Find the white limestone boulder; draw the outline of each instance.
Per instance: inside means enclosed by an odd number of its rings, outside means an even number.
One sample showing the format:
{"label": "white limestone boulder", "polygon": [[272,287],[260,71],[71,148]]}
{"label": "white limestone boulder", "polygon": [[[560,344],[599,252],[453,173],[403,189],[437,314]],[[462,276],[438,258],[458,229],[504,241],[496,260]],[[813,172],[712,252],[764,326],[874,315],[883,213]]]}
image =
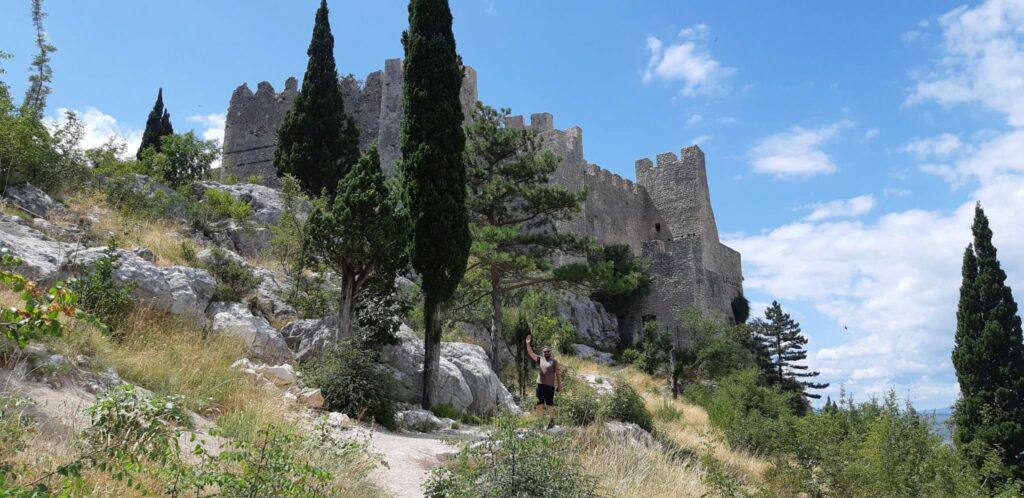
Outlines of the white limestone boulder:
{"label": "white limestone boulder", "polygon": [[[118,282],[134,284],[133,296],[145,304],[173,314],[193,314],[202,315],[210,301],[216,286],[214,278],[205,270],[181,266],[158,267],[131,251],[118,249],[119,258],[118,265],[111,276]],[[104,255],[106,247],[98,247],[73,252],[61,269],[64,276],[73,275],[77,268],[88,268]]]}
{"label": "white limestone boulder", "polygon": [[614,437],[624,443],[636,448],[646,448],[651,449],[659,447],[659,444],[650,433],[634,423],[615,421],[604,423],[605,429]]}
{"label": "white limestone boulder", "polygon": [[37,187],[28,183],[16,185],[8,185],[3,193],[4,197],[21,209],[37,217],[44,218],[49,215],[51,211],[58,211],[66,209],[63,204],[55,200],[43,191]]}
{"label": "white limestone boulder", "polygon": [[558,314],[572,324],[576,328],[577,341],[593,345],[598,349],[609,350],[614,349],[619,344],[619,326],[617,317],[613,314],[604,309],[602,305],[586,297],[564,293],[559,296],[558,305]]}
{"label": "white limestone boulder", "polygon": [[269,324],[264,318],[253,315],[248,306],[242,303],[224,302],[212,302],[209,307],[206,314],[211,322],[212,331],[231,334],[243,340],[247,346],[249,356],[272,364],[294,363],[294,355],[288,347],[280,333]]}
{"label": "white limestone boulder", "polygon": [[52,283],[56,280],[62,263],[67,259],[68,254],[74,250],[73,245],[55,241],[51,239],[38,230],[24,225],[10,218],[4,218],[0,223],[0,248],[21,259],[23,264],[15,270],[31,280]]}
{"label": "white limestone boulder", "polygon": [[[403,325],[397,335],[401,342],[397,345],[383,347],[380,360],[398,382],[400,399],[410,403],[420,403],[422,399],[422,387],[424,355],[423,340],[417,337],[407,326]],[[466,411],[473,403],[473,394],[458,367],[443,357],[440,360],[433,396],[434,403],[449,405],[459,411]]]}
{"label": "white limestone boulder", "polygon": [[472,412],[485,415],[489,415],[500,409],[515,411],[517,408],[514,400],[495,372],[491,368],[487,355],[480,346],[465,343],[447,342],[441,344],[441,356],[456,366],[461,373],[472,393],[473,400],[469,407]]}
{"label": "white limestone boulder", "polygon": [[590,360],[603,365],[612,365],[615,363],[611,353],[598,351],[592,347],[584,344],[574,344],[573,347],[577,357]]}

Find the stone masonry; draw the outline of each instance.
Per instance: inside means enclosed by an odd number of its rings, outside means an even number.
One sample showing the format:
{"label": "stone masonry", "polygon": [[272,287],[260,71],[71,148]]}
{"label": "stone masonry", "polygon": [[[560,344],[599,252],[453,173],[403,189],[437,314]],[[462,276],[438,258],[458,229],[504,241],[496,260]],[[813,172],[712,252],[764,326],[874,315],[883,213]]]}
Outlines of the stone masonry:
{"label": "stone masonry", "polygon": [[[680,328],[679,315],[688,308],[696,307],[731,318],[731,301],[742,292],[741,254],[720,242],[710,199],[704,154],[697,145],[683,149],[678,156],[671,152],[635,162],[636,182],[624,179],[584,159],[582,128],[555,129],[551,113],[532,114],[528,126],[522,116],[509,117],[506,126],[534,128],[544,140],[544,147],[562,159],[551,180],[575,192],[585,188],[588,194],[580,213],[555,225],[559,231],[592,236],[601,244],[626,244],[649,263],[653,281],[652,292],[620,325],[625,341],[636,341],[642,321],[653,319],[676,334],[677,342],[684,343],[688,334]],[[254,95],[244,83],[232,93],[225,129],[223,170],[242,180],[258,174],[266,185],[278,185],[272,161],[277,128],[294,102],[298,87],[294,78],[287,79],[284,91],[277,94],[268,82],[260,83]],[[402,64],[400,59],[387,60],[383,70],[371,73],[361,83],[351,76],[341,80],[346,110],[353,115],[360,130],[360,146],[364,149],[377,139],[384,173],[393,176],[400,153],[400,130],[402,115]],[[462,102],[467,118],[477,99],[476,71],[467,66],[462,92]]]}

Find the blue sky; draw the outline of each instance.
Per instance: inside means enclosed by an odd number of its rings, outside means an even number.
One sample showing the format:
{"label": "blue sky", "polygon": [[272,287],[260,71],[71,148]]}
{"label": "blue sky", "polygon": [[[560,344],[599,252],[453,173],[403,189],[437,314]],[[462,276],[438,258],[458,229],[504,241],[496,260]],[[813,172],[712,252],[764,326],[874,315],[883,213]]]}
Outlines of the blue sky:
{"label": "blue sky", "polygon": [[[961,255],[969,237],[970,209],[980,198],[991,218],[1001,258],[1015,289],[1024,289],[1024,237],[1019,233],[1024,197],[1024,0],[973,2],[862,2],[846,5],[818,2],[639,2],[455,0],[453,6],[459,53],[478,71],[480,99],[493,106],[511,107],[515,113],[551,112],[558,128],[583,127],[586,159],[632,179],[634,160],[697,143],[705,150],[718,225],[728,243],[743,252],[746,293],[760,307],[776,298],[800,321],[811,340],[809,362],[837,392],[841,383],[859,399],[894,388],[921,408],[947,407],[958,394],[950,360]],[[238,84],[267,80],[280,90],[286,77],[302,75],[316,1],[188,1],[168,2],[49,0],[48,35],[56,47],[50,116],[60,108],[75,109],[89,126],[88,143],[97,144],[114,132],[137,144],[157,88],[162,86],[176,128],[219,138],[229,95]],[[400,34],[406,23],[405,2],[330,1],[339,70],[361,77],[382,67],[383,59],[401,56]],[[20,95],[33,49],[28,1],[5,0],[0,17],[0,50],[15,54],[4,77]]]}

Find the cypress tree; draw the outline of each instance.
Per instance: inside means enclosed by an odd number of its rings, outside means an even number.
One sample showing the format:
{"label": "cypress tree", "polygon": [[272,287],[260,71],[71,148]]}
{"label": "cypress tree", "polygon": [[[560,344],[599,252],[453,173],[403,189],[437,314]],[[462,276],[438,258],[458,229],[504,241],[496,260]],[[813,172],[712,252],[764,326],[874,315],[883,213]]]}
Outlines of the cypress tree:
{"label": "cypress tree", "polygon": [[316,14],[312,38],[307,51],[308,61],[301,89],[295,100],[294,106],[287,114],[278,131],[278,142],[273,161],[279,177],[289,174],[295,177],[304,191],[313,196],[318,196],[325,188],[330,197],[334,196],[338,183],[360,158],[358,145],[359,133],[353,118],[344,111],[344,103],[333,53],[334,40],[330,27],[326,0],[322,0]]}
{"label": "cypress tree", "polygon": [[991,447],[999,452],[1004,464],[1017,476],[1024,476],[1024,350],[1021,320],[1010,288],[1005,284],[1006,276],[998,260],[987,218],[979,202],[976,206],[973,227],[973,243],[968,245],[963,256],[962,280],[952,361],[956,370],[961,392],[953,417],[955,427],[954,438],[959,449],[979,466],[983,463],[983,451]]}
{"label": "cypress tree", "polygon": [[809,341],[803,335],[799,324],[788,314],[784,312],[776,300],[765,312],[765,320],[756,320],[752,325],[757,340],[767,352],[767,362],[760,362],[765,370],[766,381],[772,385],[778,385],[784,390],[798,395],[793,400],[794,411],[799,414],[805,414],[809,408],[807,398],[820,399],[820,395],[808,392],[808,389],[824,389],[830,385],[800,379],[807,379],[819,376],[818,371],[807,371],[809,367],[795,363],[806,359],[808,353],[803,348]]}
{"label": "cypress tree", "polygon": [[459,99],[464,70],[458,55],[452,28],[452,16],[447,0],[411,0],[409,4],[409,27],[402,35],[405,57],[403,64],[404,82],[404,113],[401,130],[401,159],[400,170],[404,183],[405,199],[414,231],[411,250],[413,267],[421,274],[424,299],[425,345],[423,396],[423,408],[430,408],[439,362],[441,330],[439,316],[440,306],[451,298],[465,272],[471,240],[466,205],[466,166],[464,161],[465,137],[462,127],[464,117]]}
{"label": "cypress tree", "polygon": [[162,88],[160,88],[153,108],[149,114],[147,120],[141,143],[138,151],[136,157],[141,160],[143,151],[149,147],[153,147],[158,153],[161,149],[161,137],[173,134],[173,128],[170,121],[170,115],[168,110],[164,106],[162,95]]}

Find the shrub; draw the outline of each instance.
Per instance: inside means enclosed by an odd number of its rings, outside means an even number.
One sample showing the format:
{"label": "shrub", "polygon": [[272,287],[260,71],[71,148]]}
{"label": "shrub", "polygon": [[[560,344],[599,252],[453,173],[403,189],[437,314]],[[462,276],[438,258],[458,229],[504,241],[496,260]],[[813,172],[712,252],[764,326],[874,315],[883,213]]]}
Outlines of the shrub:
{"label": "shrub", "polygon": [[640,353],[637,349],[633,348],[626,348],[622,353],[620,357],[620,362],[626,364],[633,364],[637,362],[640,358]]}
{"label": "shrub", "polygon": [[653,419],[645,404],[643,399],[629,383],[620,378],[615,384],[614,390],[607,402],[605,409],[605,416],[610,419],[633,423],[651,433],[654,428]]}
{"label": "shrub", "polygon": [[212,162],[219,156],[219,150],[215,142],[200,139],[191,131],[184,134],[172,134],[161,137],[161,144],[159,152],[153,147],[147,147],[142,153],[141,160],[144,169],[151,172],[172,187],[180,187],[202,179],[208,171]]}
{"label": "shrub", "polygon": [[284,292],[283,299],[295,308],[301,318],[321,318],[334,313],[336,306],[336,301],[333,294],[327,288],[326,278],[322,272],[309,275],[298,271],[293,277],[292,283]]}
{"label": "shrub", "polygon": [[231,219],[239,222],[243,222],[248,220],[251,214],[251,206],[247,203],[241,200],[237,199],[228,192],[210,188],[205,189],[205,204],[207,209],[216,217],[220,219]]}
{"label": "shrub", "polygon": [[634,256],[630,247],[624,244],[604,246],[603,254],[596,258],[610,265],[610,273],[601,284],[599,289],[591,295],[594,300],[602,304],[608,311],[620,316],[624,315],[633,305],[650,292],[651,284],[651,278],[646,263],[641,259]]}
{"label": "shrub", "polygon": [[26,408],[33,402],[29,399],[0,394],[0,470],[2,470],[3,463],[8,461],[17,453],[25,448],[25,438],[36,429],[30,416],[26,414]]}
{"label": "shrub", "polygon": [[117,251],[116,241],[111,239],[103,255],[94,262],[88,272],[80,272],[77,278],[69,282],[69,288],[77,294],[77,302],[82,309],[91,313],[107,324],[113,334],[117,334],[133,305],[132,294],[134,283],[120,284],[113,279],[113,273],[119,266],[120,255]]}
{"label": "shrub", "polygon": [[113,176],[102,181],[100,189],[105,195],[109,204],[117,209],[127,217],[145,221],[149,221],[161,218],[177,218],[188,212],[195,202],[182,192],[165,190],[151,181],[147,184],[139,185],[138,177],[131,174],[123,176]]}
{"label": "shrub", "polygon": [[566,497],[587,497],[596,496],[595,479],[585,474],[579,464],[572,459],[565,441],[542,432],[517,430],[515,417],[508,416],[498,418],[489,438],[481,444],[470,446],[459,453],[453,463],[434,469],[424,487],[425,495],[432,498],[476,497],[480,496],[499,497],[541,496],[557,498]]}
{"label": "shrub", "polygon": [[557,398],[558,408],[557,412],[560,422],[571,425],[582,426],[588,425],[597,420],[604,409],[603,399],[596,389],[570,373],[563,366],[563,389]]}
{"label": "shrub", "polygon": [[358,347],[349,342],[344,342],[332,348],[325,349],[320,356],[303,366],[305,384],[321,389],[325,399],[325,407],[331,410],[341,411],[359,419],[371,418],[385,427],[392,428],[396,426],[394,417],[395,413],[396,383],[392,376],[375,365],[373,361],[375,353]]}
{"label": "shrub", "polygon": [[261,279],[254,274],[251,269],[228,257],[222,249],[216,247],[211,250],[211,258],[203,265],[213,276],[217,283],[213,297],[214,301],[241,301],[261,283]]}

